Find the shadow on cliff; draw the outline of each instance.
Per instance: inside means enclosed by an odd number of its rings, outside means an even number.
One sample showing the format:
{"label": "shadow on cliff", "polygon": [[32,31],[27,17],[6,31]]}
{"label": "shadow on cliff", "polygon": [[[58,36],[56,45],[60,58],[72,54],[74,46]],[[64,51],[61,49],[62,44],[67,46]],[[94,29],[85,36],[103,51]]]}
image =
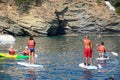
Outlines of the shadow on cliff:
{"label": "shadow on cliff", "polygon": [[65,20],[58,20],[60,21],[56,20],[54,20],[49,24],[52,24],[52,26],[48,29],[47,34],[48,32],[47,36],[53,36],[62,35],[66,34],[65,29],[66,24],[67,26],[67,21]]}
{"label": "shadow on cliff", "polygon": [[64,14],[68,11],[68,7],[65,8],[61,11],[59,11],[55,10],[56,19],[51,22],[50,24],[52,24],[52,25],[48,30],[47,32],[49,33],[46,35],[51,36],[62,35],[66,34],[65,27],[67,24],[67,20],[64,19]]}

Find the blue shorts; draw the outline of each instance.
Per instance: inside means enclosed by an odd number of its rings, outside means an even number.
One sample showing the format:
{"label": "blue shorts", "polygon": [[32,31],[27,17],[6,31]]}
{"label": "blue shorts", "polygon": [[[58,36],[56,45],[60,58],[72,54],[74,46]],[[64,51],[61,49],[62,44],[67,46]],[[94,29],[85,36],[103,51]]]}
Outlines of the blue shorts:
{"label": "blue shorts", "polygon": [[35,52],[34,48],[29,48],[30,52]]}

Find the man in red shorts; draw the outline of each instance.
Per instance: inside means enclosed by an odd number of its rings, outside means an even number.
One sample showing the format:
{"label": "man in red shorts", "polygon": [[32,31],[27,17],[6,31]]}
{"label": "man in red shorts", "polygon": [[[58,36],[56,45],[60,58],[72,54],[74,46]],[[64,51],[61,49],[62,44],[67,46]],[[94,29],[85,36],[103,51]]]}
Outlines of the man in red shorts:
{"label": "man in red shorts", "polygon": [[90,40],[88,35],[87,34],[83,40],[84,48],[84,55],[85,59],[86,63],[85,61],[86,66],[88,66],[88,58],[90,58],[90,64],[93,65],[92,62],[92,41]]}

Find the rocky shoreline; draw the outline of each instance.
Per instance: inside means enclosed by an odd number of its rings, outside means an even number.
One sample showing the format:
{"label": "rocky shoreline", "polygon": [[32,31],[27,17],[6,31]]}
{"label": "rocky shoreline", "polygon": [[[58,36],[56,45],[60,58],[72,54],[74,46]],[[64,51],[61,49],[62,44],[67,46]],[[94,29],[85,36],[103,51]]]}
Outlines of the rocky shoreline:
{"label": "rocky shoreline", "polygon": [[[118,33],[115,33],[111,34],[101,34],[101,36],[120,36],[120,34]],[[67,34],[65,35],[61,35],[64,36],[78,36],[85,35],[87,34]],[[87,35],[94,36],[98,36],[98,34],[94,34],[96,33],[92,34],[88,34]]]}
{"label": "rocky shoreline", "polygon": [[[120,16],[119,16],[113,11],[109,10],[109,9],[104,3],[104,2],[99,5],[98,3],[94,2],[79,0],[78,0],[71,2],[66,2],[63,0],[57,0],[59,1],[53,0],[51,0],[48,2],[43,3],[40,7],[38,6],[33,6],[32,4],[32,7],[29,12],[30,13],[25,13],[21,15],[19,13],[14,5],[12,5],[12,6],[8,4],[7,7],[6,15],[3,15],[2,13],[4,9],[3,10],[4,2],[3,4],[0,4],[0,10],[1,8],[0,17],[0,31],[3,33],[10,34],[16,36],[28,36],[32,34],[32,35],[37,36],[56,36],[61,35],[78,34],[105,34],[110,35],[114,34],[114,35],[118,34],[119,36],[120,32]],[[1,5],[2,5],[3,5],[2,8]]]}

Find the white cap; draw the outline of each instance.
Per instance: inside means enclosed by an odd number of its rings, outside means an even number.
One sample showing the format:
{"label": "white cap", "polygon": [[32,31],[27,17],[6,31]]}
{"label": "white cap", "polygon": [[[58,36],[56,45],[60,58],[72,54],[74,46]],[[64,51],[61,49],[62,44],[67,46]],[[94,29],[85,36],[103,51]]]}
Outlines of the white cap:
{"label": "white cap", "polygon": [[25,48],[27,49],[29,47],[26,46]]}

